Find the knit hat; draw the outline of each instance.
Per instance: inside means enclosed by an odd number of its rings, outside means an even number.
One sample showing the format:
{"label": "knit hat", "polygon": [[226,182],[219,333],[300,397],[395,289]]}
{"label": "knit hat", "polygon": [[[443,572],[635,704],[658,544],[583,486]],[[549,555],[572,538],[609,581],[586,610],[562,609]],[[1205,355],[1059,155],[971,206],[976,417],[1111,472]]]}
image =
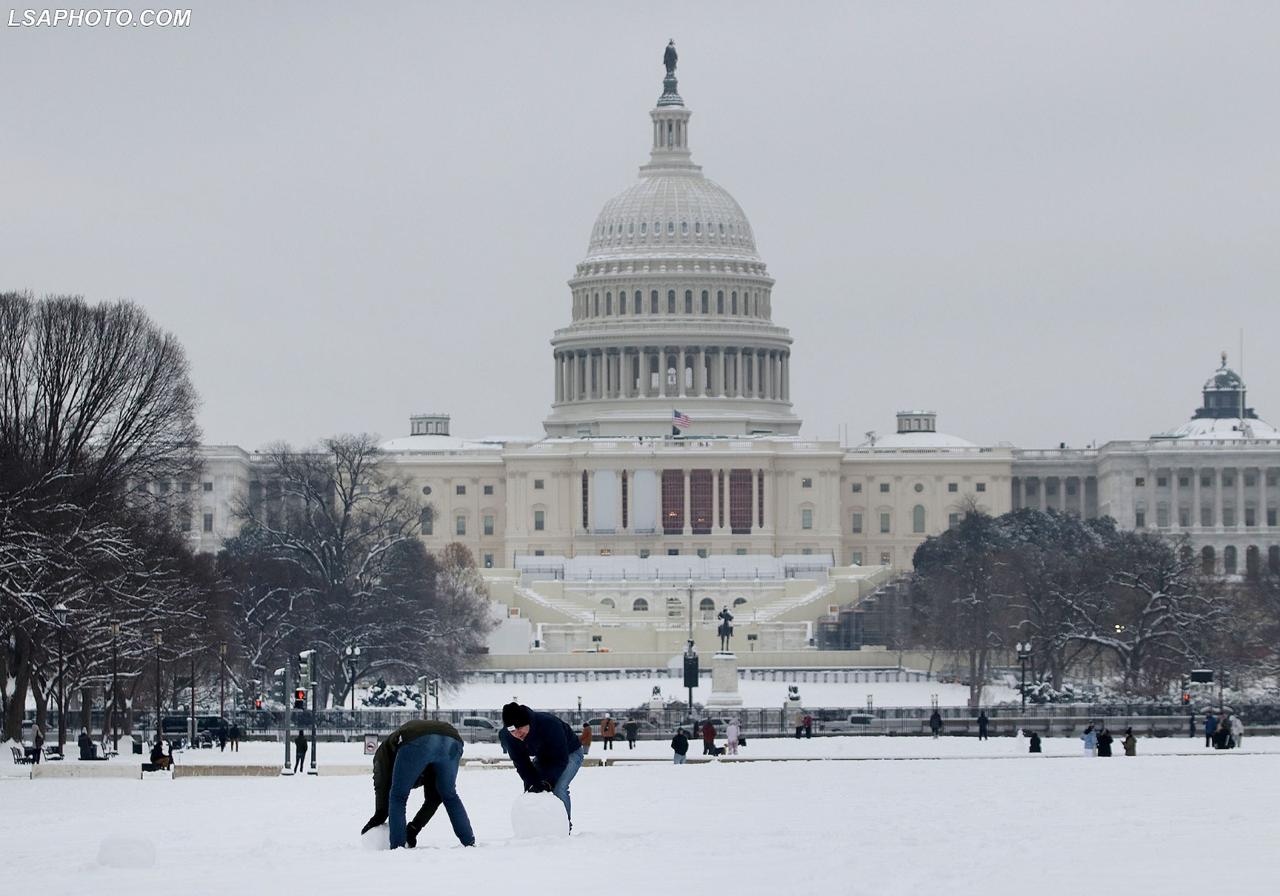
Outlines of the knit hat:
{"label": "knit hat", "polygon": [[503,705],[502,714],[503,727],[521,727],[531,724],[530,712],[528,708],[515,702]]}

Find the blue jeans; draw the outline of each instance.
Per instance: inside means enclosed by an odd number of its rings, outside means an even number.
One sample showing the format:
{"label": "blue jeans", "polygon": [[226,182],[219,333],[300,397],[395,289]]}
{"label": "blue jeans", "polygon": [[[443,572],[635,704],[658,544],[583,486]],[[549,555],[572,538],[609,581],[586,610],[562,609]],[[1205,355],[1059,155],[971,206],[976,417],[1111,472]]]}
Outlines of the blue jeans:
{"label": "blue jeans", "polygon": [[463,743],[444,735],[433,734],[420,737],[401,745],[397,751],[392,774],[389,804],[390,846],[393,850],[406,844],[406,804],[413,786],[428,766],[433,767],[436,789],[447,812],[455,834],[464,846],[474,845],[475,838],[466,810],[456,790],[456,779],[463,750]]}
{"label": "blue jeans", "polygon": [[673,764],[686,764],[686,755],[682,754],[673,754]]}
{"label": "blue jeans", "polygon": [[553,786],[553,792],[565,806],[567,816],[571,821],[571,803],[569,791],[569,785],[582,765],[584,758],[584,752],[581,748],[569,755],[567,765]]}

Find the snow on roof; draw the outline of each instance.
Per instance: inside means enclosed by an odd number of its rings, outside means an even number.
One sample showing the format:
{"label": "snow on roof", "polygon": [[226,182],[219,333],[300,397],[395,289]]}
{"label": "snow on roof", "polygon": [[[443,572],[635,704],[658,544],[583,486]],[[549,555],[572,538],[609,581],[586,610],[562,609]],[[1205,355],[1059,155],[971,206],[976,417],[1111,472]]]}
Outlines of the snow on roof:
{"label": "snow on roof", "polygon": [[1265,421],[1255,418],[1244,419],[1234,418],[1197,418],[1167,433],[1157,434],[1152,438],[1163,439],[1186,439],[1190,440],[1205,439],[1217,440],[1228,439],[1255,440],[1280,440],[1280,431]]}
{"label": "snow on roof", "polygon": [[869,441],[861,444],[858,448],[927,448],[931,449],[948,448],[977,448],[975,444],[959,437],[941,432],[909,431],[890,434],[876,438],[873,444]]}
{"label": "snow on roof", "polygon": [[466,439],[452,436],[435,434],[419,434],[392,439],[383,443],[379,446],[382,451],[390,453],[403,452],[489,452],[500,450],[504,442],[517,440],[504,438]]}
{"label": "snow on roof", "polygon": [[570,558],[559,556],[516,557],[516,568],[559,572],[567,580],[584,581],[588,579],[613,580],[627,579],[637,581],[659,577],[668,580],[690,577],[697,581],[708,581],[723,578],[738,578],[785,579],[787,567],[800,567],[810,570],[824,569],[832,567],[832,559],[828,554],[774,556],[766,555],[711,555],[705,558],[689,555],[640,557],[636,555],[585,556]]}

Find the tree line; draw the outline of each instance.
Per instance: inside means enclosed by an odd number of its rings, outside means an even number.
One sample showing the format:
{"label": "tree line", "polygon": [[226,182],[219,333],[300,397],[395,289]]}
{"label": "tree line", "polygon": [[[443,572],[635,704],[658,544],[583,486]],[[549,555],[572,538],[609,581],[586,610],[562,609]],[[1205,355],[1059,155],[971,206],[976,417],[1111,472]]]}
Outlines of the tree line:
{"label": "tree line", "polygon": [[1274,672],[1280,620],[1280,580],[1270,575],[1251,581],[1235,581],[1204,574],[1186,538],[1175,541],[1155,533],[1120,529],[1111,518],[1083,520],[1074,515],[1025,509],[994,517],[972,508],[953,529],[927,539],[915,552],[911,583],[912,639],[923,645],[955,651],[965,664],[972,706],[980,705],[983,686],[993,666],[1008,667],[1019,643],[1030,645],[1031,680],[1059,690],[1088,664],[1097,663],[1113,674],[1118,689],[1131,696],[1160,697],[1196,667],[1262,673]]}
{"label": "tree line", "polygon": [[438,558],[426,551],[417,535],[422,512],[407,485],[388,474],[373,436],[336,436],[304,451],[277,444],[267,451],[261,477],[268,487],[236,509],[243,526],[216,557],[194,551],[191,522],[204,472],[196,416],[198,399],[183,346],[130,301],[89,304],[80,297],[0,293],[0,658],[0,740],[18,739],[29,699],[43,728],[50,706],[81,704],[80,726],[89,727],[90,706],[105,709],[102,731],[128,727],[135,704],[156,710],[154,693],[172,696],[182,676],[208,690],[221,674],[246,694],[302,649],[318,650],[318,678],[326,695],[347,693],[346,647],[361,646],[359,675],[385,670],[457,680],[468,654],[478,651],[491,624],[483,586],[466,549],[453,545]]}

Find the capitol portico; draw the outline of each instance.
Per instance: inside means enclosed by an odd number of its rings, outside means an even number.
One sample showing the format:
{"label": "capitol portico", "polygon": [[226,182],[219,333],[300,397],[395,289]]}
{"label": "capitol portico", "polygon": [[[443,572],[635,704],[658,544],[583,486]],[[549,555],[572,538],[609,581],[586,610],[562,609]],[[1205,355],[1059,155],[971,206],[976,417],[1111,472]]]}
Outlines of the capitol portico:
{"label": "capitol portico", "polygon": [[[715,649],[713,609],[731,605],[754,648],[791,653],[814,649],[814,627],[862,600],[911,564],[915,547],[976,508],[995,515],[1023,507],[1115,518],[1120,525],[1186,538],[1206,569],[1229,576],[1279,568],[1280,434],[1247,407],[1244,381],[1223,362],[1203,387],[1200,407],[1188,422],[1145,440],[1114,441],[1090,448],[1019,449],[1006,444],[980,445],[940,431],[933,410],[904,410],[890,432],[855,446],[803,438],[791,402],[791,334],[773,316],[807,297],[777,296],[744,211],[724,188],[706,178],[691,156],[691,110],[679,94],[672,52],[661,96],[649,114],[649,158],[634,183],[605,204],[589,233],[587,251],[569,281],[568,324],[552,334],[545,435],[523,439],[466,439],[453,436],[448,414],[414,415],[407,435],[383,444],[386,461],[422,498],[421,538],[430,550],[458,541],[472,550],[506,619],[491,649],[500,655],[604,650],[661,658],[683,647],[687,614],[697,608],[695,639],[704,651]],[[213,550],[239,527],[231,509],[260,485],[263,466],[237,446],[207,446],[204,487],[196,489],[192,536],[203,550]]]}

